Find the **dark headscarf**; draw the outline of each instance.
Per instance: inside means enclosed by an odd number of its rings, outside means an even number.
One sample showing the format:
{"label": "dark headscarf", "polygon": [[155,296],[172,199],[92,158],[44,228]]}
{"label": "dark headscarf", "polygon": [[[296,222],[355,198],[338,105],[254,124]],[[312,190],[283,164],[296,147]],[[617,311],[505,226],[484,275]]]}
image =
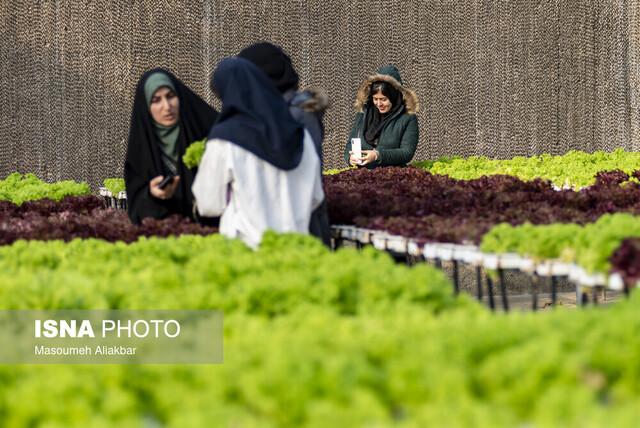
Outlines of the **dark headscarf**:
{"label": "dark headscarf", "polygon": [[248,46],[239,53],[238,57],[249,60],[265,73],[270,78],[281,93],[291,90],[298,90],[299,77],[292,65],[290,57],[279,47],[271,43],[265,42],[261,42]]}
{"label": "dark headscarf", "polygon": [[[152,119],[155,130],[155,133],[158,138],[161,151],[161,158],[168,170],[175,175],[177,171],[178,156],[177,155],[177,142],[180,131],[180,125],[178,120],[174,125],[169,127],[158,124]],[[150,108],[153,96],[159,88],[166,87],[175,92],[176,90],[171,79],[166,73],[160,72],[156,72],[149,75],[146,80],[144,85],[145,99],[148,107]]]}
{"label": "dark headscarf", "polygon": [[[128,213],[132,222],[139,223],[145,217],[163,218],[171,214],[180,214],[186,216],[192,216],[192,199],[191,188],[194,172],[185,167],[181,159],[188,145],[194,141],[204,138],[215,120],[218,113],[171,73],[159,68],[148,71],[142,76],[137,85],[132,112],[124,172],[128,203]],[[158,133],[157,124],[153,121],[145,92],[145,84],[148,78],[160,72],[168,76],[180,101],[179,114],[179,130],[175,144],[176,162],[176,174],[180,176],[180,183],[173,197],[168,200],[158,200],[149,193],[149,180],[160,175],[164,176],[174,173],[168,167],[162,156],[162,140]]]}
{"label": "dark headscarf", "polygon": [[[322,167],[322,143],[324,136],[323,115],[328,103],[328,96],[320,91],[309,91],[297,92],[299,79],[289,56],[279,47],[270,43],[265,42],[251,45],[241,51],[237,56],[250,61],[265,73],[282,94],[289,107],[289,111],[294,119],[303,125],[313,139],[315,148]],[[324,202],[313,211],[310,219],[309,232],[320,239],[330,248],[331,242],[331,235],[326,202]]]}
{"label": "dark headscarf", "polygon": [[213,91],[218,94],[223,106],[217,122],[209,134],[209,139],[216,138],[226,140],[243,148],[276,167],[283,170],[292,170],[301,162],[303,147],[303,127],[291,115],[287,104],[269,78],[251,62],[242,58],[230,57],[221,61],[213,74],[211,85]]}
{"label": "dark headscarf", "polygon": [[[377,146],[377,142],[384,127],[396,117],[404,112],[405,108],[401,92],[387,82],[384,82],[386,87],[383,94],[388,97],[392,104],[392,106],[389,112],[381,114],[378,109],[373,103],[372,98],[374,94],[370,94],[365,110],[364,129],[364,138],[373,147]],[[373,82],[371,88],[375,87],[378,82]]]}

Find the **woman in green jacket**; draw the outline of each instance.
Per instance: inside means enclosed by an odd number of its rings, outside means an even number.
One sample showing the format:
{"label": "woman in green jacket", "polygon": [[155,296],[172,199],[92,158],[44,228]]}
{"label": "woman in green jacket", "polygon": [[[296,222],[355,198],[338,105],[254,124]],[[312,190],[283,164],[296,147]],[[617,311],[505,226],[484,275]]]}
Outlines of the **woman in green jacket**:
{"label": "woman in green jacket", "polygon": [[[418,109],[418,100],[415,93],[402,85],[402,81],[398,69],[391,64],[380,68],[376,74],[367,78],[358,90],[355,106],[358,110],[344,153],[344,158],[349,166],[365,166],[370,169],[380,166],[404,166],[412,160],[418,143],[419,135],[418,122],[415,114]],[[356,139],[360,139],[362,151],[361,159],[356,158],[352,150],[352,143]]]}

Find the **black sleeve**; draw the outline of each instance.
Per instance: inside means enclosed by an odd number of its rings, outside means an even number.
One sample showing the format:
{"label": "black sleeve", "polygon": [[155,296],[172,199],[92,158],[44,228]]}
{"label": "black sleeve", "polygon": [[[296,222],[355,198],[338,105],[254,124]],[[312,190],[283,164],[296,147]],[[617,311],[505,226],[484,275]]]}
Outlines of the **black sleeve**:
{"label": "black sleeve", "polygon": [[147,217],[158,218],[163,218],[170,214],[170,201],[163,201],[154,197],[150,194],[148,181],[140,176],[129,162],[126,162],[124,172],[127,197],[127,208],[129,217],[134,224],[140,224],[142,220]]}

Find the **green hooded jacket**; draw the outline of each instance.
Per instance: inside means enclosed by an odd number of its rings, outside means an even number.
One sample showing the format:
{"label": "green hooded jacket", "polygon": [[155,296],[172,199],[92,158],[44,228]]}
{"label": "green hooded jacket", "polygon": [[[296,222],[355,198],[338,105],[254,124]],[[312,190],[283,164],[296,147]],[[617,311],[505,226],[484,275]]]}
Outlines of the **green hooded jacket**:
{"label": "green hooded jacket", "polygon": [[414,92],[403,86],[399,71],[395,66],[389,65],[380,68],[375,75],[369,76],[360,87],[357,93],[355,106],[358,111],[355,117],[351,132],[345,148],[344,155],[345,162],[349,165],[349,153],[351,149],[351,138],[361,138],[362,150],[370,150],[375,149],[364,140],[363,132],[365,113],[371,85],[377,81],[384,81],[391,84],[402,93],[406,108],[405,112],[386,125],[381,134],[376,149],[379,154],[379,159],[366,167],[372,169],[381,166],[405,166],[412,160],[419,141],[419,131],[416,113],[419,107],[418,98]]}

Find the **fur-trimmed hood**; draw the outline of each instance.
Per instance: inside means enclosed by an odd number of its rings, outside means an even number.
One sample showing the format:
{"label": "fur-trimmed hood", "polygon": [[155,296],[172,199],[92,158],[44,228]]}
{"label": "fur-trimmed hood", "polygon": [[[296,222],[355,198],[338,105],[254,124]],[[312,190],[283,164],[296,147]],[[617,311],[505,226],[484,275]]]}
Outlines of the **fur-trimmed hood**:
{"label": "fur-trimmed hood", "polygon": [[327,93],[324,89],[318,88],[309,88],[304,91],[294,98],[293,104],[297,105],[305,111],[309,112],[320,113],[325,111],[329,106],[329,98]]}
{"label": "fur-trimmed hood", "polygon": [[362,112],[367,101],[372,83],[379,81],[383,81],[392,85],[402,93],[404,102],[408,113],[411,114],[415,114],[419,109],[419,103],[418,98],[415,92],[403,86],[401,78],[398,70],[395,66],[389,65],[380,68],[377,73],[368,77],[361,85],[357,92],[356,101],[354,105],[357,110]]}

